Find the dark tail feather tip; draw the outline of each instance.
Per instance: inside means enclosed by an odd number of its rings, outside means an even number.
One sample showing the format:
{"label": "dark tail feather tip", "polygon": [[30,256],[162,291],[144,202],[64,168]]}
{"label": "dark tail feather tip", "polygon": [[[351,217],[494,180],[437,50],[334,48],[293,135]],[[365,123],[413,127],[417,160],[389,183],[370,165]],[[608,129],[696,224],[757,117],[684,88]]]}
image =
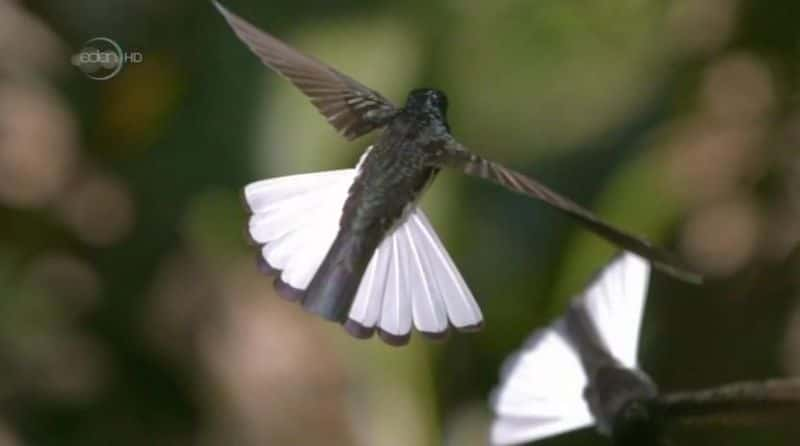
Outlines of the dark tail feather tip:
{"label": "dark tail feather tip", "polygon": [[410,337],[410,333],[402,335],[395,335],[387,332],[381,329],[378,329],[378,333],[381,339],[386,343],[392,346],[403,346],[409,343]]}
{"label": "dark tail feather tip", "polygon": [[243,238],[247,244],[248,245],[252,247],[259,247],[259,248],[263,246],[263,244],[255,240],[251,234],[249,226],[246,226],[242,228]]}
{"label": "dark tail feather tip", "polygon": [[256,259],[256,264],[259,271],[263,274],[270,276],[275,276],[279,275],[280,271],[269,264],[267,260],[263,258],[260,252]]}
{"label": "dark tail feather tip", "polygon": [[349,318],[343,325],[345,330],[351,335],[359,339],[367,339],[372,337],[375,331],[374,327],[366,327],[355,321]]}
{"label": "dark tail feather tip", "polygon": [[295,302],[302,300],[304,293],[304,291],[293,287],[283,281],[280,277],[276,277],[274,284],[275,289],[279,296],[280,296],[287,300]]}
{"label": "dark tail feather tip", "polygon": [[450,331],[450,327],[446,327],[443,331],[439,332],[432,332],[420,331],[420,334],[430,340],[437,342],[443,341],[449,337]]}

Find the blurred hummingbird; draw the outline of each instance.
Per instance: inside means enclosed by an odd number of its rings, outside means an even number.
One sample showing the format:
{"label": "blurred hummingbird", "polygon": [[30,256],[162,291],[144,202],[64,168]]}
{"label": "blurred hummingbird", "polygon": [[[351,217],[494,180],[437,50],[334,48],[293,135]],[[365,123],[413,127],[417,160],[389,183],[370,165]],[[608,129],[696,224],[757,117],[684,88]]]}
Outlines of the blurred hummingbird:
{"label": "blurred hummingbird", "polygon": [[403,344],[407,341],[413,324],[421,333],[436,337],[445,333],[451,324],[459,330],[477,329],[483,321],[479,306],[422,211],[416,206],[420,197],[442,168],[449,168],[492,181],[512,191],[535,198],[571,216],[591,230],[615,244],[650,259],[660,269],[688,281],[699,281],[699,277],[681,268],[670,256],[641,239],[624,233],[531,178],[472,153],[452,136],[447,120],[448,99],[443,92],[433,89],[411,90],[403,107],[398,107],[377,92],[325,64],[294,49],[227,10],[215,0],[214,4],[239,38],[269,67],[293,83],[344,137],[351,140],[376,130],[382,131],[376,142],[363,154],[356,168],[277,178],[253,183],[245,187],[245,198],[252,215],[249,224],[249,235],[262,246],[261,261],[267,271],[279,275],[275,285],[280,294],[300,301],[307,310],[343,324],[353,336],[370,337],[376,327],[386,343]]}
{"label": "blurred hummingbird", "polygon": [[522,444],[593,425],[602,434],[611,437],[615,444],[627,446],[665,444],[668,428],[682,426],[763,424],[800,418],[800,378],[735,383],[704,390],[662,394],[652,379],[638,365],[637,353],[642,315],[644,310],[650,269],[645,261],[633,254],[627,253],[620,256],[604,269],[584,291],[576,297],[564,316],[546,328],[535,332],[522,349],[507,360],[502,372],[502,382],[493,394],[492,405],[496,415],[491,431],[491,442],[496,445]]}

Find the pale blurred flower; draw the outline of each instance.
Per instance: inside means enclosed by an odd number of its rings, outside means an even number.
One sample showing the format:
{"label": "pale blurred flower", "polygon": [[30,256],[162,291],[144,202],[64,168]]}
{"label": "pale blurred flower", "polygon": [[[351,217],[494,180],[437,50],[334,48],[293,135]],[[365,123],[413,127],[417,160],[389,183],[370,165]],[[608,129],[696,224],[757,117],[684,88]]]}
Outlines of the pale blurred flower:
{"label": "pale blurred flower", "polygon": [[673,189],[679,191],[689,203],[701,204],[724,197],[750,180],[763,174],[766,163],[763,147],[766,131],[764,124],[775,102],[772,82],[767,68],[749,53],[739,53],[723,57],[708,69],[702,83],[703,93],[699,112],[678,125],[673,131],[676,135],[669,147],[670,161],[669,171],[673,177]]}
{"label": "pale blurred flower", "polygon": [[702,97],[710,115],[715,119],[732,124],[749,124],[755,121],[766,121],[769,117],[769,113],[775,104],[775,87],[770,73],[766,65],[757,58],[754,54],[746,52],[729,53],[708,67],[704,76]]}
{"label": "pale blurred flower", "polygon": [[696,211],[685,227],[681,242],[682,251],[688,256],[693,265],[705,272],[717,275],[728,275],[741,269],[753,256],[759,240],[761,217],[753,201],[748,199],[732,199],[727,201],[720,201]]}
{"label": "pale blurred flower", "polygon": [[667,171],[671,189],[676,191],[695,209],[687,217],[680,244],[683,250],[701,270],[714,274],[723,275],[732,274],[756,258],[780,256],[786,239],[786,227],[778,227],[774,218],[785,213],[780,210],[766,216],[756,204],[754,185],[772,169],[775,160],[768,150],[772,131],[770,125],[777,102],[776,87],[768,68],[755,54],[740,51],[723,54],[707,67],[702,78],[697,112],[676,126],[675,135],[667,146],[668,162]]}
{"label": "pale blurred flower", "polygon": [[228,424],[219,427],[237,433],[248,444],[269,444],[348,445],[353,443],[346,413],[346,382],[342,367],[323,333],[315,322],[294,305],[278,299],[272,292],[264,296],[264,281],[259,279],[252,265],[248,263],[226,278],[224,292],[226,308],[221,314],[222,326],[217,330],[204,330],[202,355],[213,382],[218,386],[221,408],[228,408]]}
{"label": "pale blurred flower", "polygon": [[736,127],[717,127],[711,122],[701,117],[696,117],[673,131],[677,134],[667,147],[668,161],[669,189],[676,192],[689,204],[700,205],[728,196],[746,180],[762,169],[761,164],[762,151],[754,149],[762,136],[759,129]]}
{"label": "pale blurred flower", "polygon": [[71,175],[77,155],[75,122],[58,97],[41,85],[34,86],[11,83],[0,84],[0,203],[16,207],[39,207],[47,204],[61,194]]}
{"label": "pale blurred flower", "polygon": [[19,2],[12,0],[0,0],[0,68],[8,72],[24,75],[32,71],[38,71],[55,67],[66,67],[68,58],[66,49],[56,35],[38,18],[30,14],[21,7]]}
{"label": "pale blurred flower", "polygon": [[153,305],[147,330],[162,352],[195,365],[191,368],[198,382],[205,383],[200,395],[213,423],[206,428],[204,445],[228,444],[233,437],[239,445],[282,444],[352,445],[353,441],[347,411],[347,380],[335,350],[317,321],[307,315],[298,307],[279,298],[272,292],[271,280],[259,274],[253,262],[239,259],[212,267],[200,258],[183,253],[171,256],[162,267],[155,284]]}
{"label": "pale blurred flower", "polygon": [[14,1],[0,0],[0,71],[3,80],[0,84],[0,205],[26,208],[43,206],[55,198],[68,180],[77,154],[75,122],[63,103],[44,83],[34,81],[46,69],[67,65],[68,56],[60,41],[39,19],[27,13]]}

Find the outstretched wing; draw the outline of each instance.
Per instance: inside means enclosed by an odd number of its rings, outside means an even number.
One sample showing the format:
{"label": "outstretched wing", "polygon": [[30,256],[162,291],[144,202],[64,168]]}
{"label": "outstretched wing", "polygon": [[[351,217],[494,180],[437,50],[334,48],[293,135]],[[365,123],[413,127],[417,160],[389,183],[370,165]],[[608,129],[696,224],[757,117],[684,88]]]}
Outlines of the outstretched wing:
{"label": "outstretched wing", "polygon": [[583,397],[583,392],[588,382],[579,357],[565,338],[563,321],[559,320],[551,327],[534,333],[523,348],[508,359],[503,367],[501,384],[493,393],[492,406],[496,414],[491,430],[491,443],[497,445],[519,444],[530,442],[592,425],[595,421]]}
{"label": "outstretched wing", "polygon": [[565,197],[558,194],[533,178],[507,168],[495,162],[490,161],[471,153],[459,144],[455,143],[442,154],[441,166],[459,169],[468,174],[491,181],[513,191],[536,199],[563,212],[579,221],[588,229],[620,247],[650,260],[656,268],[685,281],[699,284],[702,280],[700,276],[687,270],[667,253],[642,239],[627,233],[602,220],[591,212]]}
{"label": "outstretched wing", "polygon": [[354,139],[384,125],[396,112],[396,107],[380,94],[321,62],[294,49],[272,36],[260,30],[214,1],[215,5],[236,34],[265,64],[289,80],[304,93],[333,126],[348,139]]}

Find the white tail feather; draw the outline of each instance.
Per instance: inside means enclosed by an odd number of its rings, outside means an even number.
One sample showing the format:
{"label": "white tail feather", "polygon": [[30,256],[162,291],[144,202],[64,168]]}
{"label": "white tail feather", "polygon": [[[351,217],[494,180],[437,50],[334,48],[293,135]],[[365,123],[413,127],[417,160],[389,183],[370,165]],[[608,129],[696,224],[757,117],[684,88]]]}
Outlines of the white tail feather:
{"label": "white tail feather", "polygon": [[417,230],[419,245],[429,260],[432,277],[436,280],[440,294],[443,298],[450,321],[456,328],[470,328],[479,326],[482,322],[482,314],[478,305],[461,275],[436,234],[424,213],[420,211],[413,214],[411,219]]}
{"label": "white tail feather", "polygon": [[281,279],[293,288],[302,290],[307,287],[333,242],[339,227],[342,210],[349,188],[356,176],[356,169],[334,171],[290,176],[256,182],[245,187],[245,198],[253,214],[249,224],[249,233],[253,240],[264,245],[261,254],[271,267],[282,271]]}
{"label": "white tail feather", "polygon": [[393,336],[401,337],[410,333],[412,323],[411,312],[411,301],[409,297],[409,280],[406,269],[402,266],[404,262],[406,253],[401,248],[399,237],[388,237],[387,241],[391,244],[390,257],[390,266],[386,280],[386,286],[384,291],[382,312],[378,326],[385,332]]}

